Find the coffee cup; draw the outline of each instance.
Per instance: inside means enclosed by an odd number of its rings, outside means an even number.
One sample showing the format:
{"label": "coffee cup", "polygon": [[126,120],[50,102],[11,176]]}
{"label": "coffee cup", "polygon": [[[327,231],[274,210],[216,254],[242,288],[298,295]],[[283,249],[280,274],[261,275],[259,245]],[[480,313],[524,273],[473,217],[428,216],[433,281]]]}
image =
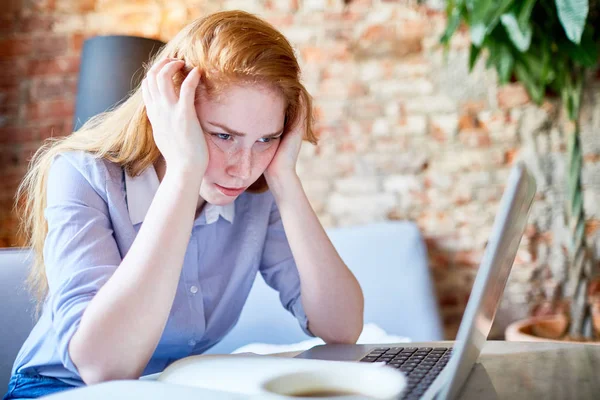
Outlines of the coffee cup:
{"label": "coffee cup", "polygon": [[375,399],[397,399],[406,385],[406,381],[403,375],[390,368],[369,366],[346,363],[339,363],[333,368],[323,369],[317,368],[296,372],[288,372],[270,378],[262,384],[261,389],[268,393],[288,398],[317,398],[354,399],[362,398]]}

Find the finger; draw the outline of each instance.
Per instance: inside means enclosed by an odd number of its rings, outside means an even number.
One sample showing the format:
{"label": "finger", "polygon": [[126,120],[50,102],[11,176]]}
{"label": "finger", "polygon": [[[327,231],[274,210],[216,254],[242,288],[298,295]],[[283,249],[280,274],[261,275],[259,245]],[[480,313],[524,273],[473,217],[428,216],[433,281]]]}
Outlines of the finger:
{"label": "finger", "polygon": [[175,92],[173,81],[173,76],[177,70],[181,69],[185,64],[182,60],[176,60],[168,63],[161,69],[157,76],[157,85],[161,95],[165,97],[168,101],[173,103],[177,101],[177,96]]}
{"label": "finger", "polygon": [[159,61],[152,66],[148,72],[146,78],[148,81],[148,88],[152,99],[157,99],[159,96],[159,92],[156,81],[158,72],[162,69],[162,67],[171,61],[171,59],[166,58]]}
{"label": "finger", "polygon": [[187,76],[182,83],[180,93],[180,101],[184,104],[189,104],[193,105],[195,100],[196,90],[200,80],[200,74],[199,69],[196,67],[189,72]]}

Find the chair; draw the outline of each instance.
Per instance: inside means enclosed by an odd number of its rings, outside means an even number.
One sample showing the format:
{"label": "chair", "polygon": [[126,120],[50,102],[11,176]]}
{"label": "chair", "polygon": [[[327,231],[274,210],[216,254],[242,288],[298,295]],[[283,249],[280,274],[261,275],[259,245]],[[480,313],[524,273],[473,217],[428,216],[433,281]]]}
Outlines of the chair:
{"label": "chair", "polygon": [[34,305],[24,285],[28,269],[30,251],[26,249],[6,248],[8,249],[0,249],[0,396],[3,396],[7,389],[13,363],[20,348],[34,325]]}

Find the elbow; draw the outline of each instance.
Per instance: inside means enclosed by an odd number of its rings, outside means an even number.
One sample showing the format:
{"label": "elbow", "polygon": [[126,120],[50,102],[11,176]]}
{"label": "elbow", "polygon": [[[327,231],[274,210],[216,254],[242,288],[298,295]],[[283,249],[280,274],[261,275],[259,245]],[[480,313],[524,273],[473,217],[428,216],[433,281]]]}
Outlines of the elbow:
{"label": "elbow", "polygon": [[126,379],[138,379],[142,372],[128,368],[121,362],[111,362],[107,359],[102,357],[97,354],[79,351],[72,339],[69,348],[69,355],[78,372],[81,379],[87,385],[91,385],[113,380]]}
{"label": "elbow", "polygon": [[129,373],[109,368],[105,368],[97,365],[87,365],[85,366],[78,367],[78,371],[83,382],[87,385],[91,385],[114,380],[127,379],[138,379],[141,374],[133,373]]}
{"label": "elbow", "polygon": [[319,335],[324,342],[328,344],[356,344],[362,332],[363,328],[363,315],[361,314],[356,320],[351,323],[346,323],[337,329]]}
{"label": "elbow", "polygon": [[89,366],[85,367],[77,367],[81,378],[86,385],[91,385],[100,383],[105,382],[111,380],[109,375],[104,372],[99,368],[94,368],[93,366]]}
{"label": "elbow", "polygon": [[341,338],[343,343],[350,344],[356,344],[362,332],[364,323],[363,322],[363,317],[362,312],[356,323],[352,325],[352,328],[347,328],[347,334]]}
{"label": "elbow", "polygon": [[361,331],[349,331],[347,332],[342,332],[326,336],[324,335],[321,337],[325,343],[330,344],[356,344],[357,341],[360,335]]}

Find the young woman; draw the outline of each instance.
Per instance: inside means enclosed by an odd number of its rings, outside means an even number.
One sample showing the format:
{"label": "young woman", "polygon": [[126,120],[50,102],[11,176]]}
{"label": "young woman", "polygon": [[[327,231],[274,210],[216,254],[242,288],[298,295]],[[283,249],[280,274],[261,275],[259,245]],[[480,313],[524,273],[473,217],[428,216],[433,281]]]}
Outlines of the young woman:
{"label": "young woman", "polygon": [[294,168],[303,139],[316,143],[312,128],[311,99],[299,80],[300,70],[290,44],[276,29],[255,16],[238,11],[216,13],[191,23],[166,45],[147,73],[140,88],[119,108],[95,118],[70,136],[50,142],[37,152],[18,194],[25,200],[23,223],[37,258],[29,279],[42,304],[41,316],[15,361],[7,399],[34,397],[77,386],[157,372],[179,358],[203,352],[220,341],[235,324],[258,271],[279,292],[283,306],[292,313],[307,333],[318,336],[327,342],[354,343],[363,328],[363,295],[356,280],[336,252],[310,206]]}

